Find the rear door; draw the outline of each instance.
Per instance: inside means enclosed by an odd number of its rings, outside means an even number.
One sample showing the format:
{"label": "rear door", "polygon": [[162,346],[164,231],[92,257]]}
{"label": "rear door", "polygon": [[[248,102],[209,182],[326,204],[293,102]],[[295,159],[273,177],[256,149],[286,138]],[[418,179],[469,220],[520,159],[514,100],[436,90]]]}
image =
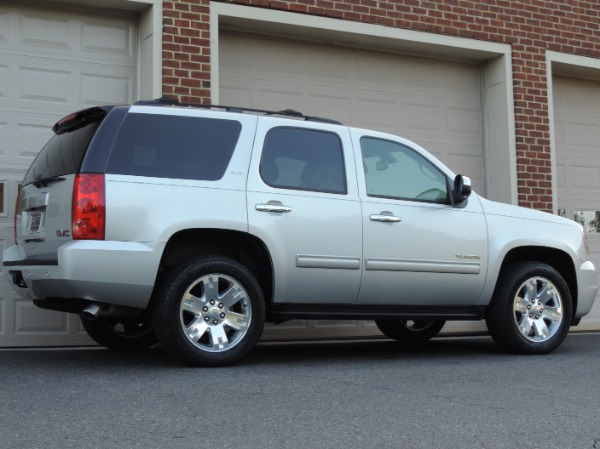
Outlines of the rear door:
{"label": "rear door", "polygon": [[285,120],[274,118],[260,118],[258,126],[248,182],[248,209],[249,231],[263,240],[271,253],[275,275],[274,296],[276,302],[297,303],[355,303],[358,293],[361,273],[362,241],[361,209],[358,197],[355,169],[348,129],[341,126],[326,126],[320,123]]}

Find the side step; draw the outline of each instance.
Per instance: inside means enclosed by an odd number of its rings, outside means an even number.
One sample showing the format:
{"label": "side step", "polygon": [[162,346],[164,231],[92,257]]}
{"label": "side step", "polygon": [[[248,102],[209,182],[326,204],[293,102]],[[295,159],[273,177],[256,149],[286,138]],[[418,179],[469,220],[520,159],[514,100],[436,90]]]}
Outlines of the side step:
{"label": "side step", "polygon": [[430,307],[377,305],[335,304],[310,305],[302,304],[272,304],[268,313],[268,321],[279,323],[293,319],[362,320],[396,319],[415,320],[480,320],[484,318],[486,308],[481,306],[477,307]]}

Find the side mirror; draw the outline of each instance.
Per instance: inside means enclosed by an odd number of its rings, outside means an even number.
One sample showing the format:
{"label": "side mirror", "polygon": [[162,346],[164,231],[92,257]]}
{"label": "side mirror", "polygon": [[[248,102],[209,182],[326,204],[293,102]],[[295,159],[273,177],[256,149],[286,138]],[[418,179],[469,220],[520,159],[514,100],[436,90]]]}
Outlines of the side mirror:
{"label": "side mirror", "polygon": [[453,195],[455,203],[460,203],[467,199],[470,195],[472,190],[471,187],[471,180],[467,177],[459,174],[455,177],[454,184]]}

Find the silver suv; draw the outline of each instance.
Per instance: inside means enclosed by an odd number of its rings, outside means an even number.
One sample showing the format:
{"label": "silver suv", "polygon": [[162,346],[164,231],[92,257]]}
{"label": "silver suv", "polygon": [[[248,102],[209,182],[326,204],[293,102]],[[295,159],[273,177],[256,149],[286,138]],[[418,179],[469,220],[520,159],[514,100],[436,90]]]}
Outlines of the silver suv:
{"label": "silver suv", "polygon": [[3,262],[10,280],[20,294],[42,308],[81,314],[84,327],[96,342],[110,348],[124,350],[146,349],[158,342],[171,353],[194,365],[213,366],[233,363],[248,353],[259,340],[265,321],[279,323],[293,319],[373,319],[384,335],[403,342],[418,343],[435,337],[447,320],[485,320],[495,341],[506,351],[522,353],[548,353],[561,344],[570,327],[590,311],[596,295],[596,272],[590,261],[582,228],[575,222],[546,213],[488,201],[471,192],[469,179],[453,173],[438,160],[415,143],[392,135],[344,126],[331,120],[304,116],[294,111],[269,112],[225,107],[195,107],[164,99],[123,106],[89,108],[67,116],[54,125],[55,136],[44,147],[25,176],[17,205],[16,244],[4,252]]}

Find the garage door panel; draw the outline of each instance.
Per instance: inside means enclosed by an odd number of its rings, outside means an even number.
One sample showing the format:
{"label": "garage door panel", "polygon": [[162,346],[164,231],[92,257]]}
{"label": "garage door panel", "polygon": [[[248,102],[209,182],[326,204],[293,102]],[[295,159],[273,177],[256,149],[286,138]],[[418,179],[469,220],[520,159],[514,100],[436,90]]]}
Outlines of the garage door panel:
{"label": "garage door panel", "polygon": [[33,305],[31,301],[19,299],[15,300],[14,315],[15,328],[14,335],[20,335],[61,334],[67,334],[69,330],[68,325],[67,315],[50,311],[42,310]]}
{"label": "garage door panel", "polygon": [[317,51],[311,51],[307,52],[307,62],[304,66],[304,69],[310,78],[325,80],[329,80],[335,78],[341,81],[348,82],[351,78],[353,62],[344,49],[337,49],[322,47]]}
{"label": "garage door panel", "polygon": [[133,16],[123,13],[113,16],[104,15],[100,20],[97,14],[79,12],[75,14],[71,11],[55,7],[49,10],[34,6],[22,6],[17,8],[5,6],[0,16],[1,29],[7,32],[0,31],[0,52],[13,53],[18,47],[18,54],[26,54],[31,56],[56,57],[63,59],[107,62],[128,65],[135,56],[136,47],[135,38],[137,33]]}
{"label": "garage door panel", "polygon": [[566,190],[567,184],[566,167],[563,165],[558,165],[557,163],[556,170],[556,182],[557,184],[558,192],[557,192],[559,197],[564,196],[564,193],[561,193],[561,189],[563,192],[565,188]]}
{"label": "garage door panel", "polygon": [[74,101],[75,95],[72,87],[76,81],[76,75],[66,67],[58,70],[59,64],[45,64],[38,66],[19,66],[16,68],[17,76],[15,83],[18,87],[15,91],[16,101],[43,103],[54,106],[54,104],[67,104]]}
{"label": "garage door panel", "polygon": [[566,133],[567,131],[569,141],[572,147],[577,147],[578,152],[585,152],[597,155],[598,153],[598,149],[597,145],[600,140],[600,127],[596,121],[594,121],[590,118],[581,117],[579,121],[570,121],[566,123]]}
{"label": "garage door panel", "polygon": [[114,66],[99,66],[89,67],[78,62],[50,61],[43,58],[13,57],[14,61],[11,65],[0,71],[0,77],[4,79],[0,106],[4,108],[17,108],[49,111],[55,116],[70,112],[87,104],[111,104],[129,102],[135,98],[135,67],[122,67],[116,70]]}
{"label": "garage door panel", "polygon": [[554,77],[553,80],[555,105],[560,105],[559,112],[587,117],[600,117],[600,111],[597,106],[600,101],[600,87],[597,82],[588,80],[579,80],[574,83],[572,78],[564,77]]}
{"label": "garage door panel", "polygon": [[420,104],[413,102],[403,102],[400,109],[403,113],[403,117],[402,121],[405,125],[408,133],[412,136],[419,136],[419,133],[427,133],[429,136],[432,133],[439,133],[441,127],[445,127],[445,111],[441,105],[425,104]]}
{"label": "garage door panel", "polygon": [[52,135],[50,127],[56,120],[56,115],[38,113],[12,109],[7,109],[5,114],[0,114],[0,141],[5,142],[0,148],[1,155],[5,158],[2,162],[4,167],[7,164],[28,167],[35,156]]}
{"label": "garage door panel", "polygon": [[8,87],[9,85],[10,67],[6,64],[0,64],[0,100],[7,97],[9,91]]}
{"label": "garage door panel", "polygon": [[439,92],[443,90],[440,80],[443,82],[443,68],[438,61],[424,58],[403,57],[400,63],[401,70],[400,75],[400,82],[412,91],[431,95],[440,95]]}
{"label": "garage door panel", "polygon": [[[396,128],[399,112],[397,102],[389,101],[382,95],[383,98],[356,98],[357,109],[355,114],[347,119],[345,123],[357,118],[362,127],[373,129],[384,132],[393,132]],[[347,102],[352,102],[349,98]]]}
{"label": "garage door panel", "polygon": [[254,45],[250,47],[250,52],[253,62],[253,67],[259,68],[279,75],[296,77],[300,74],[304,74],[305,67],[302,61],[306,60],[301,47],[296,45],[287,45],[283,43],[270,41],[268,44],[268,49],[265,48],[266,43],[259,43],[259,45]]}
{"label": "garage door panel", "polygon": [[315,94],[308,94],[308,100],[314,110],[319,111],[318,116],[326,117],[346,123],[349,121],[352,116],[352,103],[346,96],[336,95],[330,95],[324,91],[323,93]]}
{"label": "garage door panel", "polygon": [[295,105],[300,105],[301,110],[305,107],[302,94],[287,91],[285,85],[276,83],[269,89],[265,88],[258,91],[258,96],[260,97],[260,101],[265,109],[272,110],[279,110],[291,108],[293,109]]}
{"label": "garage door panel", "polygon": [[482,139],[481,112],[480,108],[474,108],[466,106],[462,107],[454,107],[446,106],[447,132],[450,134],[458,134],[462,136],[461,140],[468,139],[469,142],[481,143]]}
{"label": "garage door panel", "polygon": [[246,107],[250,107],[251,104],[257,105],[257,102],[252,100],[253,96],[253,90],[249,88],[241,87],[238,88],[231,86],[221,88],[221,94],[219,99],[219,103],[223,105],[232,105]]}
{"label": "garage door panel", "polygon": [[114,63],[115,57],[119,57],[123,58],[127,61],[134,56],[134,27],[128,22],[102,23],[92,20],[83,20],[81,27],[81,48],[82,52],[92,54],[98,57],[105,57],[110,59]]}
{"label": "garage door panel", "polygon": [[567,176],[572,182],[571,188],[574,192],[570,193],[573,195],[581,194],[585,192],[588,192],[592,194],[597,194],[600,190],[600,167],[587,166],[583,165],[577,165],[571,164],[569,172]]}
{"label": "garage door panel", "polygon": [[481,100],[480,94],[481,74],[478,70],[465,70],[464,64],[451,62],[447,62],[444,66],[445,71],[444,76],[444,81],[447,91],[451,92],[453,97],[457,97],[467,98],[473,101],[480,102]]}
{"label": "garage door panel", "polygon": [[0,5],[0,45],[10,42],[10,33],[12,28],[9,26],[11,20],[10,13],[8,7]]}
{"label": "garage door panel", "polygon": [[34,120],[20,120],[16,125],[16,134],[20,147],[15,148],[12,160],[14,164],[28,168],[31,163],[45,143],[49,140],[52,134],[48,127],[48,117],[30,117]]}
{"label": "garage door panel", "polygon": [[21,46],[27,46],[35,48],[40,52],[39,48],[55,48],[70,51],[74,50],[74,43],[76,32],[73,21],[72,23],[68,17],[62,16],[56,13],[50,14],[46,12],[38,12],[24,10],[15,16],[18,21],[17,36],[18,41]]}
{"label": "garage door panel", "polygon": [[94,73],[81,73],[79,77],[79,101],[81,105],[89,106],[102,105],[121,104],[134,97],[134,83],[135,71],[131,69],[121,76],[113,76],[109,68],[104,70],[98,70]]}
{"label": "garage door panel", "polygon": [[[31,163],[40,147],[50,138],[51,134],[48,130],[47,126],[37,126],[26,123],[3,122],[0,117],[0,141],[7,142],[0,147],[0,161],[3,171],[10,167],[15,168],[19,168],[24,171]],[[23,136],[21,141],[17,141],[19,136]]]}
{"label": "garage door panel", "polygon": [[[396,83],[400,74],[400,65],[395,58],[387,54],[377,53],[369,53],[357,51],[353,70],[349,67],[347,68],[350,73],[355,72],[355,79],[367,83],[365,86],[375,91],[384,90],[388,89],[390,83]],[[346,50],[342,53],[351,54],[350,50]]]}
{"label": "garage door panel", "polygon": [[600,188],[600,159],[592,157],[584,157],[573,154],[569,160],[561,163],[557,163],[557,173],[558,189],[559,198],[577,199],[579,201],[595,201]]}

